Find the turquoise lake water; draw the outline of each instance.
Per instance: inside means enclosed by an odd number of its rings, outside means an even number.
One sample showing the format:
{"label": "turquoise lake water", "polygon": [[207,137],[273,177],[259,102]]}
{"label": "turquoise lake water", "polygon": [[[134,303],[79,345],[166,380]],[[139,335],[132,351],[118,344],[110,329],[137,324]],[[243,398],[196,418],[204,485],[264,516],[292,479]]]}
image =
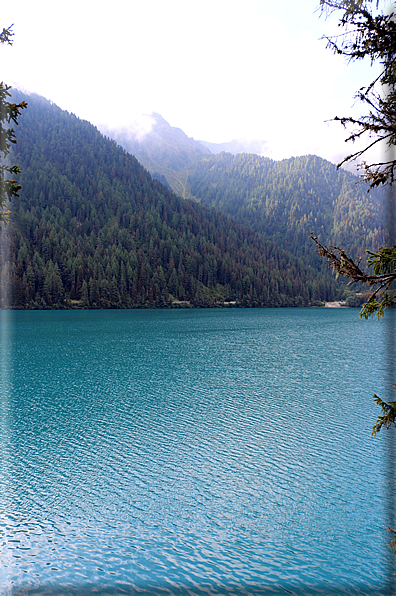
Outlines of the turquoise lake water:
{"label": "turquoise lake water", "polygon": [[2,384],[1,409],[0,527],[1,531],[0,574],[1,594],[134,593],[218,593],[310,593],[310,589],[345,588],[346,593],[367,593],[388,583],[389,565],[386,500],[387,463],[385,431],[371,439],[371,428],[379,412],[371,394],[385,391],[386,321],[361,321],[355,309],[236,309],[124,311],[0,312]]}

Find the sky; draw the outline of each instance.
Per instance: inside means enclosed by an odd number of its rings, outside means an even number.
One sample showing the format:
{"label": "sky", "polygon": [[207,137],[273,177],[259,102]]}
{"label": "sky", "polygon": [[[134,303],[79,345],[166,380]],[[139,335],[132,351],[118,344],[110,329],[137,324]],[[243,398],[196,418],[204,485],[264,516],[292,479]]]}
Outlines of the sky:
{"label": "sky", "polygon": [[236,138],[266,140],[267,155],[277,160],[295,155],[315,154],[336,163],[355,148],[345,144],[346,133],[340,124],[330,121],[336,116],[360,115],[361,109],[354,99],[355,91],[370,82],[378,71],[368,63],[347,64],[344,57],[334,55],[321,37],[337,33],[338,17],[324,18],[317,9],[320,0],[84,0],[74,1],[22,0],[2,6],[0,28],[13,24],[14,42],[12,47],[0,46],[0,80],[28,92],[35,92],[51,100],[60,107],[100,127],[130,126],[141,119],[141,114],[159,113],[173,126],[180,128],[190,137],[215,143],[226,142]]}

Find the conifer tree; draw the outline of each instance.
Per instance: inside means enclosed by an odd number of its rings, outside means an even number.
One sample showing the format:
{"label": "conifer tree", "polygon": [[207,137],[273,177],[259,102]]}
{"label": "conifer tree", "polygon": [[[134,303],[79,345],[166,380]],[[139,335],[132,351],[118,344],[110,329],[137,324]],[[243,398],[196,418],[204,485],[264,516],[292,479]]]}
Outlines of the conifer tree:
{"label": "conifer tree", "polygon": [[[396,22],[395,3],[386,9],[386,3],[379,0],[320,0],[321,11],[326,14],[339,10],[342,14],[339,24],[342,30],[341,34],[335,37],[327,38],[328,47],[336,53],[344,56],[351,62],[369,58],[372,62],[381,64],[381,74],[357,92],[356,97],[366,107],[367,113],[360,118],[346,117],[335,117],[344,127],[353,126],[352,134],[345,140],[353,142],[358,139],[369,137],[365,148],[349,155],[337,166],[361,158],[372,146],[385,141],[388,147],[382,162],[367,164],[364,160],[360,165],[364,172],[363,179],[369,183],[371,189],[378,186],[389,186],[391,198],[391,208],[394,209],[394,191],[396,164],[395,152],[396,140]],[[388,234],[392,244],[375,251],[366,251],[369,255],[367,265],[372,268],[373,273],[368,273],[341,248],[322,246],[316,237],[311,234],[320,254],[326,258],[330,267],[335,271],[337,276],[341,274],[351,279],[351,283],[358,282],[371,286],[374,290],[368,300],[363,306],[360,316],[366,319],[376,312],[379,319],[387,308],[396,306],[396,292],[392,289],[396,280],[396,247],[394,243],[394,229],[390,229]],[[373,428],[372,435],[375,436],[381,429],[396,425],[396,401],[386,402],[374,394],[374,400],[381,407],[382,412]],[[389,225],[394,228],[394,221],[390,218]]]}
{"label": "conifer tree", "polygon": [[[324,13],[340,10],[342,14],[339,24],[343,32],[336,37],[326,38],[329,46],[335,53],[343,55],[351,62],[369,58],[372,63],[378,62],[382,69],[380,75],[356,93],[356,98],[361,101],[367,110],[366,114],[359,118],[347,117],[334,117],[346,127],[351,126],[355,129],[346,140],[353,142],[358,139],[369,137],[366,147],[345,157],[337,167],[360,158],[364,153],[377,144],[385,141],[388,149],[382,162],[368,164],[364,161],[358,166],[364,170],[363,179],[370,184],[370,189],[379,186],[387,186],[391,188],[395,181],[396,161],[394,153],[396,145],[396,23],[394,10],[380,10],[380,0],[319,0]],[[316,237],[310,234],[317,246],[319,254],[327,258],[329,265],[336,273],[350,278],[352,282],[359,282],[371,286],[374,290],[362,309],[361,316],[367,318],[375,313],[381,318],[385,309],[396,305],[396,294],[388,291],[396,279],[396,245],[387,246],[375,251],[367,251],[369,256],[367,265],[372,268],[373,274],[368,273],[341,248],[322,246]],[[394,231],[389,229],[389,234],[392,239]]]}
{"label": "conifer tree", "polygon": [[[3,82],[0,85],[0,221],[8,221],[10,212],[7,208],[7,203],[15,197],[19,197],[18,192],[21,188],[14,176],[21,172],[17,165],[10,165],[7,161],[7,157],[10,153],[11,145],[16,143],[16,138],[14,129],[9,127],[10,123],[18,124],[18,117],[21,113],[21,110],[27,107],[27,103],[23,101],[18,104],[9,102],[8,99],[11,95],[9,91],[11,87]],[[13,35],[12,26],[4,28],[0,34],[0,43],[5,44],[12,45],[12,39]]]}
{"label": "conifer tree", "polygon": [[354,97],[364,105],[366,112],[361,118],[347,117],[334,117],[346,128],[352,127],[352,132],[345,142],[367,139],[365,147],[346,156],[338,166],[361,158],[369,149],[385,141],[389,151],[385,152],[383,161],[376,163],[361,162],[358,166],[364,172],[363,177],[369,183],[371,188],[393,183],[395,179],[396,158],[393,150],[396,144],[396,27],[394,3],[390,5],[383,0],[320,0],[320,6],[324,15],[339,10],[343,13],[338,24],[342,31],[338,36],[324,37],[328,43],[328,47],[337,54],[344,55],[350,63],[369,57],[371,64],[381,64],[381,72],[373,81],[358,90]]}

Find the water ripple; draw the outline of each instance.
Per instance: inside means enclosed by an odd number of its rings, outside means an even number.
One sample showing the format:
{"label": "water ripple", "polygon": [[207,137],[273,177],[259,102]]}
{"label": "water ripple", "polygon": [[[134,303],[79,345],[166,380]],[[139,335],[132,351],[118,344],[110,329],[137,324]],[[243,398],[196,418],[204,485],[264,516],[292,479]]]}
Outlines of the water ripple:
{"label": "water ripple", "polygon": [[[2,439],[2,452],[14,454],[0,470],[4,495],[0,529],[5,585],[15,590],[24,586],[126,586],[137,591],[145,585],[172,595],[179,590],[229,591],[253,593],[259,585],[275,591],[287,585],[301,589],[320,584],[347,586],[356,582],[375,587],[387,579],[384,568],[386,541],[382,487],[384,474],[383,441],[370,440],[370,427],[377,414],[370,398],[373,391],[380,392],[383,382],[380,367],[374,380],[364,361],[381,353],[381,325],[360,322],[355,311],[330,312],[316,309],[242,310],[231,311],[14,313],[10,343],[9,388],[2,412],[7,412],[7,430]],[[347,361],[348,375],[342,372]]]}

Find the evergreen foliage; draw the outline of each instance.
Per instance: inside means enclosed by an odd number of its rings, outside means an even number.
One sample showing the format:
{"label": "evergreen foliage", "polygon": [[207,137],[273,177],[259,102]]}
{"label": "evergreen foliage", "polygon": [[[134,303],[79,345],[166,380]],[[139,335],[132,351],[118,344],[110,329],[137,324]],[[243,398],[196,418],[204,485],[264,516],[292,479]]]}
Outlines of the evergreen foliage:
{"label": "evergreen foliage", "polygon": [[[365,161],[360,164],[364,171],[363,179],[369,183],[371,191],[377,187],[388,187],[389,197],[387,240],[388,245],[373,251],[368,247],[368,264],[372,269],[372,273],[366,274],[344,248],[323,246],[313,237],[320,254],[324,256],[336,273],[375,288],[362,308],[360,316],[366,319],[376,312],[378,318],[383,316],[386,309],[396,307],[395,283],[396,279],[396,246],[394,242],[394,208],[395,196],[394,189],[396,161],[394,151],[396,142],[396,36],[395,5],[373,0],[319,0],[324,13],[342,12],[339,23],[342,33],[332,38],[327,38],[329,47],[336,53],[344,56],[351,62],[366,58],[381,65],[381,73],[374,81],[359,89],[355,96],[363,103],[367,113],[358,119],[352,117],[336,118],[346,127],[352,125],[354,130],[347,141],[354,141],[361,138],[366,138],[366,147],[347,156],[342,163],[360,158],[372,147],[379,143],[386,141],[388,149],[381,162],[367,164]],[[373,427],[372,435],[375,436],[383,428],[395,427],[396,423],[396,400],[386,402],[374,393],[373,398],[382,411]],[[387,528],[393,535],[392,546],[396,554],[396,529]]]}
{"label": "evergreen foliage", "polygon": [[308,264],[320,268],[320,262],[309,234],[312,230],[327,244],[344,246],[356,258],[363,257],[366,248],[374,250],[384,242],[384,236],[381,191],[377,190],[368,195],[365,187],[357,186],[355,176],[345,171],[338,171],[335,165],[316,156],[304,156],[277,161],[251,154],[239,154],[235,156],[227,153],[203,157],[190,172],[188,179],[188,188],[191,195],[202,204],[214,207],[234,217],[239,223],[252,225],[254,229],[305,260]]}
{"label": "evergreen foliage", "polygon": [[341,11],[339,26],[343,29],[340,35],[327,39],[328,45],[335,53],[343,55],[351,62],[367,58],[380,64],[382,70],[379,76],[366,86],[359,89],[355,96],[365,105],[367,113],[359,119],[350,117],[338,118],[345,127],[353,125],[356,130],[345,140],[353,142],[357,139],[366,138],[366,147],[346,157],[337,167],[348,161],[362,157],[369,149],[377,144],[385,141],[388,148],[383,161],[369,164],[362,162],[359,166],[364,169],[363,179],[368,183],[371,192],[377,187],[388,187],[389,192],[387,222],[387,246],[374,247],[366,246],[366,251],[369,255],[368,266],[372,268],[373,274],[367,275],[360,267],[360,263],[355,263],[353,254],[347,254],[348,246],[324,246],[314,237],[319,253],[326,258],[329,264],[337,273],[373,287],[374,291],[370,293],[361,311],[361,316],[367,318],[376,313],[379,319],[387,308],[396,306],[396,295],[393,284],[396,280],[396,246],[394,242],[394,189],[396,161],[393,156],[396,143],[396,27],[394,7],[383,2],[368,0],[321,0],[322,11],[326,13]]}
{"label": "evergreen foliage", "polygon": [[[18,125],[18,118],[21,114],[21,110],[27,107],[26,101],[21,100],[19,104],[9,102],[8,99],[11,95],[9,91],[11,87],[0,81],[0,222],[8,222],[10,212],[7,208],[7,204],[15,197],[19,197],[18,193],[21,187],[14,177],[21,172],[17,165],[11,165],[7,159],[11,150],[11,146],[16,143],[15,130],[10,125]],[[4,44],[13,45],[12,36],[13,38],[12,26],[3,29],[0,33],[0,44]]]}
{"label": "evergreen foliage", "polygon": [[366,114],[358,118],[352,117],[334,117],[346,128],[352,128],[352,134],[345,140],[354,142],[364,138],[366,146],[345,157],[338,167],[346,162],[350,162],[365,156],[367,151],[380,143],[385,143],[388,149],[381,162],[368,163],[363,161],[357,166],[364,171],[363,177],[373,188],[386,184],[392,184],[395,180],[396,161],[394,151],[396,140],[396,28],[394,4],[377,0],[320,0],[321,11],[326,14],[341,10],[339,25],[342,32],[336,36],[326,37],[329,47],[333,52],[344,56],[351,62],[369,58],[372,63],[381,64],[381,73],[374,80],[359,89],[355,95],[364,107]]}

